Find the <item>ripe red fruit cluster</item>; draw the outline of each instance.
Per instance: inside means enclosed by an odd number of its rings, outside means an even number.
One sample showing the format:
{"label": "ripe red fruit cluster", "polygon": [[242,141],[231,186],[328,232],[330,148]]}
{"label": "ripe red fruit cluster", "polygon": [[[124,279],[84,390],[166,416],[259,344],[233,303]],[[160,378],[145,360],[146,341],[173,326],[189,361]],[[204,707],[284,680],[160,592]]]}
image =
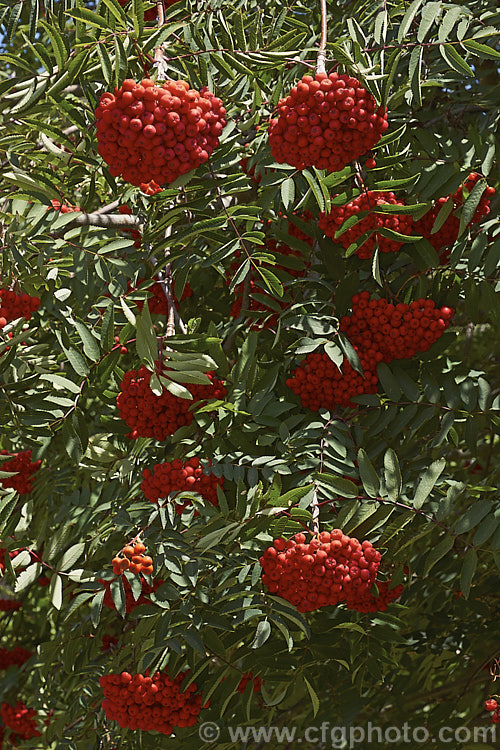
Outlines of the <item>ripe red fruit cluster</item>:
{"label": "ripe red fruit cluster", "polygon": [[485,710],[489,712],[493,712],[491,718],[491,724],[500,724],[500,706],[497,700],[491,697],[485,701]]}
{"label": "ripe red fruit cluster", "polygon": [[211,383],[207,385],[188,384],[184,386],[193,394],[193,400],[184,399],[173,395],[164,388],[160,396],[155,395],[150,389],[151,371],[142,365],[138,371],[134,370],[126,372],[120,387],[121,391],[118,395],[117,402],[120,418],[124,420],[131,430],[128,436],[132,439],[140,437],[150,437],[160,441],[164,440],[182,426],[190,425],[193,419],[192,406],[198,406],[210,399],[223,399],[227,392],[222,382],[215,377],[213,372],[207,373]]}
{"label": "ripe red fruit cluster", "polygon": [[[459,220],[453,212],[463,204],[463,197],[464,188],[469,194],[478,181],[483,178],[479,174],[473,171],[455,193],[450,196],[439,198],[428,212],[418,221],[414,225],[415,230],[429,241],[439,255],[441,263],[446,263],[449,257],[450,251],[442,248],[448,248],[457,241],[460,224]],[[490,209],[490,201],[495,192],[494,187],[488,186],[482,195],[473,217],[468,225],[480,222],[483,216],[489,215]],[[443,225],[437,232],[431,233],[436,219],[442,207],[451,197],[453,205],[452,213],[448,216]]]}
{"label": "ripe red fruit cluster", "polygon": [[22,605],[22,602],[17,600],[0,598],[0,611],[16,611],[20,609]]}
{"label": "ripe red fruit cluster", "polygon": [[[147,289],[153,294],[148,299],[148,306],[151,314],[168,315],[169,308],[168,301],[161,283],[156,280],[151,280],[152,285]],[[180,301],[184,301],[187,298],[193,295],[193,291],[189,283],[186,283]],[[134,300],[139,311],[142,311],[144,304],[143,300]],[[145,280],[141,279],[137,282],[137,288],[143,284]],[[174,292],[173,296],[174,302],[177,305],[179,301]],[[128,282],[128,289],[127,293],[134,291]]]}
{"label": "ripe red fruit cluster", "polygon": [[11,649],[0,647],[0,670],[5,670],[12,665],[21,666],[32,656],[32,653],[22,647],[17,646]]}
{"label": "ripe red fruit cluster", "polygon": [[[135,229],[122,229],[121,231],[124,233],[128,233],[134,241],[133,247],[137,249],[141,247],[142,237],[139,231]],[[127,205],[121,205],[118,209],[119,213],[123,215],[132,215],[132,209]]]}
{"label": "ripe red fruit cluster", "polygon": [[[143,479],[141,489],[146,497],[150,502],[158,502],[160,498],[167,498],[171,493],[190,492],[196,493],[214,506],[218,506],[217,486],[223,487],[224,479],[211,474],[204,473],[199,458],[194,457],[184,461],[177,459],[171,462],[156,464],[152,470],[148,468],[142,472]],[[176,513],[181,514],[186,507],[191,504],[191,500],[187,499],[180,503],[176,503]]]}
{"label": "ripe red fruit cluster", "polygon": [[370,299],[370,293],[365,291],[352,297],[352,314],[341,319],[340,330],[348,336],[358,354],[363,371],[364,377],[357,373],[345,359],[340,370],[325,352],[311,352],[285,382],[300,399],[303,406],[315,411],[322,407],[331,410],[335,405],[356,406],[351,400],[355,395],[376,393],[378,380],[377,367],[379,362],[389,363],[395,359],[407,359],[428,350],[447,328],[454,313],[453,309],[447,307],[437,308],[432,300],[418,299],[409,305],[401,303],[393,304],[384,299]]}
{"label": "ripe red fruit cluster", "polygon": [[354,370],[345,358],[340,370],[325,352],[316,351],[309,354],[297,368],[291,373],[291,377],[286,380],[286,384],[295,394],[299,396],[303,407],[316,411],[320,408],[333,409],[336,405],[345,406],[354,406],[351,400],[356,395],[377,392],[378,384],[377,365],[382,359],[382,355],[373,347],[363,350],[355,346],[362,365],[364,377]]}
{"label": "ripe red fruit cluster", "polygon": [[40,306],[40,299],[35,296],[31,296],[27,294],[19,294],[7,289],[0,289],[0,329],[4,327],[8,322],[22,317],[29,321],[33,312],[36,312]]}
{"label": "ripe red fruit cluster", "polygon": [[[377,212],[377,206],[390,205],[405,205],[403,201],[398,199],[394,193],[385,191],[365,191],[343,206],[332,206],[330,213],[320,213],[319,220],[319,226],[325,234],[339,243],[346,249],[366,232],[371,232],[370,236],[358,247],[355,253],[360,259],[367,259],[372,257],[376,244],[380,251],[384,253],[397,252],[404,243],[384,236],[378,231],[382,228],[389,229],[408,236],[412,228],[413,220],[411,215],[398,215]],[[367,215],[345,231],[336,239],[335,234],[350,218],[362,212],[367,212]]]}
{"label": "ripe red fruit cluster", "polygon": [[0,712],[3,724],[16,733],[16,740],[26,740],[35,737],[41,736],[41,733],[37,730],[35,717],[37,712],[33,709],[28,709],[22,701],[17,701],[15,707],[5,702],[1,706]]}
{"label": "ripe red fruit cluster", "polygon": [[31,493],[34,475],[40,468],[41,464],[41,460],[32,463],[31,458],[32,452],[29,450],[11,454],[6,450],[1,450],[0,455],[12,455],[10,460],[0,463],[0,470],[7,472],[18,472],[14,476],[0,479],[0,483],[4,489],[12,488],[22,495]]}
{"label": "ripe red fruit cluster", "polygon": [[[330,532],[324,531],[307,543],[305,535],[301,533],[295,535],[293,539],[277,538],[259,560],[263,570],[262,581],[269,591],[285,599],[296,606],[299,612],[312,611],[325,606],[334,606],[344,602],[348,608],[360,611],[374,611],[366,608],[369,600],[369,606],[373,606],[374,597],[368,598],[380,566],[381,554],[367,541],[360,542],[356,539],[348,537],[338,528]],[[385,600],[380,602],[382,608],[386,607]]]}
{"label": "ripe red fruit cluster", "polygon": [[334,72],[328,75],[318,72],[314,78],[306,74],[291,90],[289,96],[278,103],[278,118],[270,120],[269,141],[273,157],[280,163],[287,163],[299,169],[312,166],[332,172],[339,171],[350,162],[368,151],[378,142],[388,126],[386,110],[382,106],[378,107],[373,97],[355,77]]}
{"label": "ripe red fruit cluster", "polygon": [[[156,591],[163,582],[161,579],[153,581],[153,585],[151,585],[141,576],[140,580],[142,587],[139,597],[135,600],[132,590],[131,585],[127,577],[122,577],[122,581],[125,593],[126,602],[125,609],[126,613],[130,613],[138,606],[151,603],[148,597],[152,592]],[[111,582],[103,579],[98,579],[103,585],[106,590],[103,601],[104,606],[116,610],[116,607],[110,590]]]}
{"label": "ripe red fruit cluster", "polygon": [[175,727],[188,727],[196,724],[202,705],[202,696],[197,692],[197,685],[193,682],[181,693],[181,685],[188,672],[181,672],[174,678],[170,678],[168,671],[157,672],[151,677],[140,674],[131,675],[127,672],[105,675],[100,678],[99,683],[103,689],[105,698],[102,702],[102,708],[109,719],[116,721],[122,728],[139,729],[147,731],[156,731],[165,735],[171,735]]}
{"label": "ripe red fruit cluster", "polygon": [[70,204],[63,204],[57,200],[51,200],[50,202],[53,209],[62,213],[79,212],[82,210],[79,206],[73,206]]}
{"label": "ripe red fruit cluster", "polygon": [[427,351],[431,346],[447,329],[454,314],[454,310],[448,307],[436,308],[434,301],[421,298],[408,304],[401,303],[393,304],[384,299],[370,299],[369,292],[365,291],[352,297],[352,314],[341,319],[340,330],[350,338],[351,342],[363,350],[370,346],[382,353],[383,361],[389,363],[395,359],[408,359],[420,352]]}
{"label": "ripe red fruit cluster", "polygon": [[159,185],[171,183],[180,176],[205,163],[219,143],[219,138],[226,123],[226,113],[221,101],[204,87],[200,92],[190,89],[189,84],[183,81],[168,81],[161,86],[149,79],[143,79],[141,84],[127,78],[120,88],[111,93],[102,94],[99,105],[95,111],[97,123],[98,152],[108,165],[113,176],[121,176],[125,181],[137,186],[154,181]]}
{"label": "ripe red fruit cluster", "polygon": [[104,634],[102,637],[101,651],[108,651],[118,644],[118,637],[110,634]]}
{"label": "ripe red fruit cluster", "polygon": [[151,575],[154,569],[152,558],[143,554],[146,549],[144,543],[138,542],[133,545],[131,544],[125,546],[122,551],[124,557],[115,557],[112,561],[114,575],[120,575],[127,570],[133,574],[138,574],[142,573],[146,575]]}
{"label": "ripe red fruit cluster", "polygon": [[253,671],[248,672],[244,673],[237,688],[237,691],[243,694],[249,681],[253,680],[253,692],[260,692],[263,680],[259,676],[253,677]]}
{"label": "ripe red fruit cluster", "polygon": [[162,188],[153,180],[148,183],[141,183],[140,188],[142,192],[150,196],[152,196],[162,191]]}

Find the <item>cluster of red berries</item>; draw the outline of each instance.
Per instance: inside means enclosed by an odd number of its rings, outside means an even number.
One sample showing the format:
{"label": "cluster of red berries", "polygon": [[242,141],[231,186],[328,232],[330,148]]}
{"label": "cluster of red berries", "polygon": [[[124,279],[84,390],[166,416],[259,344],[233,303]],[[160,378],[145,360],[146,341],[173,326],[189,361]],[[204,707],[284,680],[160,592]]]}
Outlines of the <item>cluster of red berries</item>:
{"label": "cluster of red berries", "polygon": [[355,347],[363,369],[364,377],[351,367],[349,362],[345,358],[340,370],[326,353],[317,351],[310,353],[296,369],[291,373],[291,377],[286,380],[286,384],[301,400],[302,406],[316,412],[321,408],[332,410],[336,405],[343,406],[353,406],[352,397],[362,394],[372,394],[377,392],[378,384],[377,365],[382,359],[382,355],[372,347],[362,351]]}
{"label": "cluster of red berries", "polygon": [[18,600],[0,598],[0,611],[17,611],[22,607],[22,602]]}
{"label": "cluster of red berries", "polygon": [[171,735],[175,727],[190,727],[196,723],[202,706],[202,696],[197,692],[197,685],[193,682],[181,693],[181,685],[188,672],[181,672],[174,678],[169,678],[168,671],[156,672],[153,676],[123,672],[119,674],[111,674],[102,676],[99,681],[104,693],[105,698],[102,702],[102,708],[109,719],[116,721],[122,728],[139,729],[147,731],[156,731],[165,735]]}
{"label": "cluster of red berries", "polygon": [[382,228],[393,230],[401,234],[407,235],[411,233],[413,220],[411,215],[399,215],[377,212],[377,206],[388,205],[405,205],[403,201],[397,199],[394,193],[385,191],[366,191],[343,206],[332,206],[330,213],[320,213],[319,220],[319,226],[325,234],[335,240],[335,234],[349,218],[363,212],[367,212],[364,217],[345,231],[336,239],[346,250],[365,233],[371,232],[365,240],[354,253],[361,259],[370,259],[377,244],[380,252],[384,253],[397,252],[404,243],[384,236],[378,231]]}
{"label": "cluster of red berries", "polygon": [[376,611],[373,607],[383,610],[387,608],[387,604],[402,593],[398,586],[376,599],[370,593],[380,567],[381,554],[367,540],[360,543],[357,539],[348,537],[338,528],[330,532],[324,531],[307,543],[305,535],[300,532],[291,539],[278,538],[264,552],[259,561],[263,570],[262,582],[271,593],[276,594],[296,606],[299,612],[312,611],[325,606],[333,606],[343,603],[350,609],[358,611]]}
{"label": "cluster of red berries", "polygon": [[[147,195],[152,196],[162,191],[162,187],[161,187],[153,180],[148,183],[140,183],[140,190]],[[178,0],[173,0],[176,1]]]}
{"label": "cluster of red berries", "polygon": [[352,297],[352,315],[343,317],[340,322],[340,330],[348,336],[358,354],[363,371],[363,376],[356,372],[345,359],[340,370],[324,352],[311,352],[292,373],[286,384],[301,400],[303,406],[315,411],[322,407],[331,410],[335,405],[355,407],[352,398],[358,395],[376,393],[378,381],[377,366],[379,362],[389,363],[395,359],[409,359],[419,352],[427,351],[449,326],[454,310],[448,307],[436,308],[432,300],[419,299],[409,304],[398,303],[394,305],[383,299],[370,299],[370,293],[365,291]]}
{"label": "cluster of red berries", "polygon": [[[185,460],[176,459],[171,462],[156,464],[152,470],[148,468],[142,472],[143,480],[140,487],[146,498],[151,502],[158,502],[160,498],[168,498],[171,493],[189,492],[196,493],[214,506],[218,506],[217,486],[224,486],[224,479],[217,477],[211,473],[204,473],[199,458],[195,457]],[[186,507],[192,503],[188,498],[181,503],[176,503],[176,513],[181,514]]]}
{"label": "cluster of red berries", "polygon": [[[126,613],[130,613],[137,607],[144,604],[150,604],[149,595],[158,589],[163,582],[163,579],[154,580],[152,586],[141,576],[140,580],[142,587],[141,592],[137,599],[135,598],[129,581],[127,577],[122,577],[122,581],[125,593],[125,597],[126,601],[125,608]],[[116,607],[111,592],[111,582],[103,579],[98,579],[103,585],[105,589],[105,593],[103,601],[104,606],[116,610]]]}
{"label": "cluster of red berries", "polygon": [[127,570],[133,574],[140,574],[151,575],[153,572],[153,561],[151,557],[143,554],[146,550],[144,543],[138,542],[133,545],[130,544],[125,546],[122,551],[124,557],[115,557],[112,561],[114,575],[120,575]]}
{"label": "cluster of red berries", "polygon": [[370,299],[369,292],[365,291],[355,295],[352,299],[352,314],[341,319],[340,330],[346,334],[352,342],[362,350],[371,347],[382,353],[383,361],[389,363],[395,359],[410,359],[419,352],[427,351],[431,346],[447,329],[454,314],[454,310],[448,307],[436,308],[435,303],[431,300],[421,298],[408,304],[401,303],[393,304],[384,299]]}
{"label": "cluster of red berries", "polygon": [[25,740],[42,735],[38,730],[36,724],[36,711],[33,709],[28,709],[22,701],[17,701],[16,705],[12,706],[6,702],[2,703],[0,711],[1,717],[4,725],[15,732],[15,738],[11,736],[11,740]]}
{"label": "cluster of red berries", "polygon": [[292,89],[288,97],[278,102],[278,119],[272,119],[269,128],[269,141],[273,157],[280,163],[287,163],[299,169],[312,166],[332,172],[339,171],[350,162],[368,151],[378,142],[388,126],[386,109],[377,105],[372,95],[352,76],[333,72],[328,75],[324,73],[317,73],[314,78],[306,74]]}
{"label": "cluster of red berries", "polygon": [[[148,306],[151,314],[164,315],[168,315],[169,308],[168,301],[161,283],[157,280],[151,280],[152,285],[146,290],[152,294],[148,299]],[[183,301],[194,294],[190,284],[186,282],[180,301]],[[142,311],[144,303],[143,300],[134,300],[139,311]],[[174,302],[177,306],[179,302],[174,291],[173,298]],[[143,284],[145,280],[141,279],[137,282],[137,288]],[[136,290],[131,287],[129,282],[127,293]]]}
{"label": "cluster of red berries", "polygon": [[[192,405],[200,406],[209,399],[223,399],[227,392],[222,382],[215,377],[213,373],[206,373],[212,383],[207,385],[189,384],[185,386],[193,396],[193,400],[184,399],[173,395],[165,388],[160,396],[155,395],[150,389],[151,371],[142,365],[138,371],[134,370],[126,372],[120,386],[121,391],[116,399],[120,418],[124,420],[131,430],[128,436],[132,439],[140,437],[150,437],[160,441],[164,440],[182,426],[190,425],[193,419]],[[158,367],[161,372],[161,367],[158,362]]]}
{"label": "cluster of red berries", "polygon": [[[457,239],[460,225],[459,219],[454,215],[454,211],[463,204],[463,196],[464,188],[469,193],[482,176],[473,171],[455,193],[450,196],[442,197],[435,201],[431,209],[418,221],[414,225],[415,230],[429,241],[439,255],[441,263],[446,263],[449,257],[450,252],[446,249],[453,245]],[[494,187],[488,186],[482,195],[473,217],[468,225],[482,221],[482,217],[488,215],[490,211],[490,201],[495,192]],[[436,219],[442,207],[450,198],[453,204],[453,209],[441,228],[437,232],[431,233]]]}
{"label": "cluster of red berries", "polygon": [[117,645],[119,640],[117,636],[109,634],[104,634],[102,637],[101,651],[109,651],[113,649]]}
{"label": "cluster of red berries", "polygon": [[31,463],[32,450],[28,450],[12,454],[5,450],[1,450],[0,455],[12,455],[10,460],[0,463],[0,470],[7,472],[17,472],[14,476],[0,479],[0,484],[5,489],[12,488],[22,495],[31,493],[34,475],[40,468],[41,464],[41,460]]}
{"label": "cluster of red berries", "polygon": [[115,88],[114,94],[107,92],[102,94],[99,105],[95,111],[97,123],[98,152],[109,166],[110,173],[134,185],[155,181],[159,185],[165,185],[206,162],[215,148],[219,145],[219,138],[226,123],[226,113],[221,101],[204,87],[200,92],[190,89],[189,84],[183,81],[168,81],[161,86],[149,79],[143,79],[141,84],[127,78],[120,88]]}
{"label": "cluster of red berries", "polygon": [[119,348],[121,354],[127,354],[129,349],[125,346],[120,344],[120,336],[115,334],[114,338],[115,344],[119,345],[121,346],[117,347],[118,346],[113,347],[113,349]]}
{"label": "cluster of red berries", "polygon": [[73,206],[70,204],[62,203],[57,200],[51,200],[50,202],[53,209],[59,211],[63,214],[73,212],[81,212],[81,208],[78,206]]}
{"label": "cluster of red berries", "polygon": [[253,680],[253,692],[260,692],[263,680],[259,676],[253,677],[253,671],[248,672],[244,673],[237,688],[237,691],[243,694],[249,681]]}
{"label": "cluster of red berries", "polygon": [[500,705],[497,700],[493,698],[490,698],[485,701],[485,710],[489,712],[493,712],[491,718],[491,724],[500,724]]}
{"label": "cluster of red berries", "polygon": [[0,647],[0,670],[5,670],[14,665],[20,667],[34,654],[22,647],[17,646],[11,649]]}
{"label": "cluster of red berries", "polygon": [[35,296],[31,296],[27,294],[19,294],[7,289],[0,289],[0,329],[4,327],[9,321],[15,320],[21,317],[30,320],[32,313],[36,312],[40,306],[40,299]]}
{"label": "cluster of red berries", "polygon": [[[121,231],[124,233],[130,234],[131,239],[135,241],[133,245],[135,249],[139,249],[141,247],[142,237],[139,231],[135,229],[122,229]],[[118,209],[119,213],[123,215],[132,215],[132,209],[127,205],[121,205]]]}

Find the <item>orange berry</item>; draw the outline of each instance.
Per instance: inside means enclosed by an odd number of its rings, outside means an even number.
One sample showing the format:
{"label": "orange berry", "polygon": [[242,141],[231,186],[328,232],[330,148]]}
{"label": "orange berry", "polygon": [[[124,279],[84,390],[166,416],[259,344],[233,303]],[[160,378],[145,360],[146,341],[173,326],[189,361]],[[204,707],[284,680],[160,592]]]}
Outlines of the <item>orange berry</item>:
{"label": "orange berry", "polygon": [[139,542],[134,545],[134,547],[133,551],[135,555],[139,555],[145,552],[145,548],[146,549],[144,544],[140,542]]}
{"label": "orange berry", "polygon": [[130,546],[132,545],[128,545],[124,547],[123,552],[127,557],[132,557],[132,556],[134,553],[134,547]]}

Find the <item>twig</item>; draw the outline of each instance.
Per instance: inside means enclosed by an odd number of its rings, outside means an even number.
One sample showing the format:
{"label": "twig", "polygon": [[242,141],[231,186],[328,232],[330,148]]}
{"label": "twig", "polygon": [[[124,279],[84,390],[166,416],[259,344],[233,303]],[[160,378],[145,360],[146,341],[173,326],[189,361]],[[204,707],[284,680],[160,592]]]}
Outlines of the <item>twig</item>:
{"label": "twig", "polygon": [[87,226],[85,225],[97,226],[106,228],[110,227],[117,228],[136,229],[141,232],[143,231],[143,225],[140,218],[131,215],[113,214],[104,214],[97,212],[92,213],[75,213],[74,219],[69,223],[79,226]]}
{"label": "twig", "polygon": [[314,486],[312,504],[311,502],[312,512],[312,528],[315,535],[319,534],[319,516],[320,510],[318,500],[318,488],[315,482]]}
{"label": "twig", "polygon": [[[167,72],[168,68],[167,61],[164,56],[164,47],[162,43],[154,49],[154,60],[153,65],[157,70],[157,76],[159,80],[167,80],[168,77]],[[163,0],[156,0],[158,18],[157,23],[158,28],[160,28],[164,25],[165,21],[164,3]]]}
{"label": "twig", "polygon": [[327,28],[327,15],[326,0],[320,0],[321,18],[321,36],[316,65],[316,74],[321,73],[326,73],[325,63],[326,61]]}
{"label": "twig", "polygon": [[101,207],[94,212],[93,213],[97,215],[107,214],[108,213],[121,205],[121,201],[120,200],[116,200],[111,203]]}

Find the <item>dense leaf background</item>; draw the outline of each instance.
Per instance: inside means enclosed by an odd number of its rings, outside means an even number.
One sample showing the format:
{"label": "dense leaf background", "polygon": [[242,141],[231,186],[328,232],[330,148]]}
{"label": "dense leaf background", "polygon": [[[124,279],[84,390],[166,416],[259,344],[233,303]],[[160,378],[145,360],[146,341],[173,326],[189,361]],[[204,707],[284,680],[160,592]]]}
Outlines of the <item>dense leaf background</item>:
{"label": "dense leaf background", "polygon": [[[173,675],[185,667],[212,703],[201,718],[227,725],[363,725],[376,719],[380,726],[487,726],[482,702],[492,691],[488,667],[498,653],[500,526],[498,450],[500,325],[498,197],[483,224],[463,231],[444,266],[427,240],[412,242],[371,264],[347,253],[318,229],[316,218],[336,193],[346,198],[354,186],[355,165],[333,174],[273,163],[265,125],[280,97],[315,64],[321,13],[309,3],[177,2],[168,9],[163,29],[143,23],[143,0],[132,0],[123,10],[116,0],[4,2],[1,8],[1,282],[41,298],[40,311],[29,320],[7,325],[0,333],[0,449],[30,450],[43,463],[30,497],[0,492],[0,536],[3,547],[39,550],[50,587],[36,584],[42,567],[8,568],[0,586],[23,599],[21,611],[0,614],[1,646],[23,645],[36,653],[26,666],[7,670],[0,682],[0,701],[21,699],[41,713],[53,712],[43,740],[44,748],[201,748],[197,726],[171,737],[121,730],[101,712],[100,674],[167,666]],[[390,128],[375,149],[377,167],[364,175],[369,189],[394,190],[420,216],[434,199],[453,193],[473,169],[498,190],[499,59],[497,2],[481,0],[461,2],[329,2],[327,66],[355,74],[388,109]],[[223,99],[229,121],[210,162],[151,198],[111,176],[97,152],[94,111],[101,95],[129,77],[142,79],[158,43],[164,43],[170,76],[208,87]],[[284,381],[302,356],[329,341],[333,358],[348,350],[336,331],[353,294],[363,289],[407,302],[422,296],[457,309],[450,329],[424,356],[379,367],[380,393],[358,398],[359,407],[316,414],[303,409]],[[262,590],[258,558],[274,537],[310,527],[314,485],[318,488],[322,524],[371,541],[383,554],[383,570],[406,585],[402,598],[376,617],[331,607],[306,615]],[[115,406],[123,372],[151,362],[158,345],[165,350],[165,317],[140,313],[134,301],[148,297],[144,289],[125,297],[128,288],[171,264],[178,299],[187,281],[194,292],[178,306],[188,331],[168,339],[172,357],[190,353],[190,371],[205,372],[209,356],[229,388],[226,401],[197,412],[193,424],[162,443],[143,438],[131,442]],[[170,502],[153,507],[139,491],[142,470],[162,461],[197,455],[226,481],[216,509],[197,498],[180,518]],[[140,531],[164,584],[147,604],[124,616],[121,588],[114,589],[118,612],[102,607],[102,578],[111,579],[111,558]],[[53,211],[50,200],[65,202],[91,213],[112,202],[127,203],[141,222],[142,247],[120,229],[76,224],[76,214]],[[277,324],[253,330],[256,315],[229,317],[235,290],[251,267],[279,315]],[[268,237],[286,241],[302,254],[307,274],[298,280],[278,270],[264,243]],[[284,216],[302,215],[308,209],[314,218],[309,224],[293,221],[315,239],[314,247],[289,235]],[[250,669],[265,680],[262,694],[234,692],[242,674]],[[239,167],[244,155],[262,176],[258,188]],[[119,647],[103,653],[102,635],[119,635]],[[464,227],[475,206],[464,204]],[[35,738],[22,747],[42,747]]]}

